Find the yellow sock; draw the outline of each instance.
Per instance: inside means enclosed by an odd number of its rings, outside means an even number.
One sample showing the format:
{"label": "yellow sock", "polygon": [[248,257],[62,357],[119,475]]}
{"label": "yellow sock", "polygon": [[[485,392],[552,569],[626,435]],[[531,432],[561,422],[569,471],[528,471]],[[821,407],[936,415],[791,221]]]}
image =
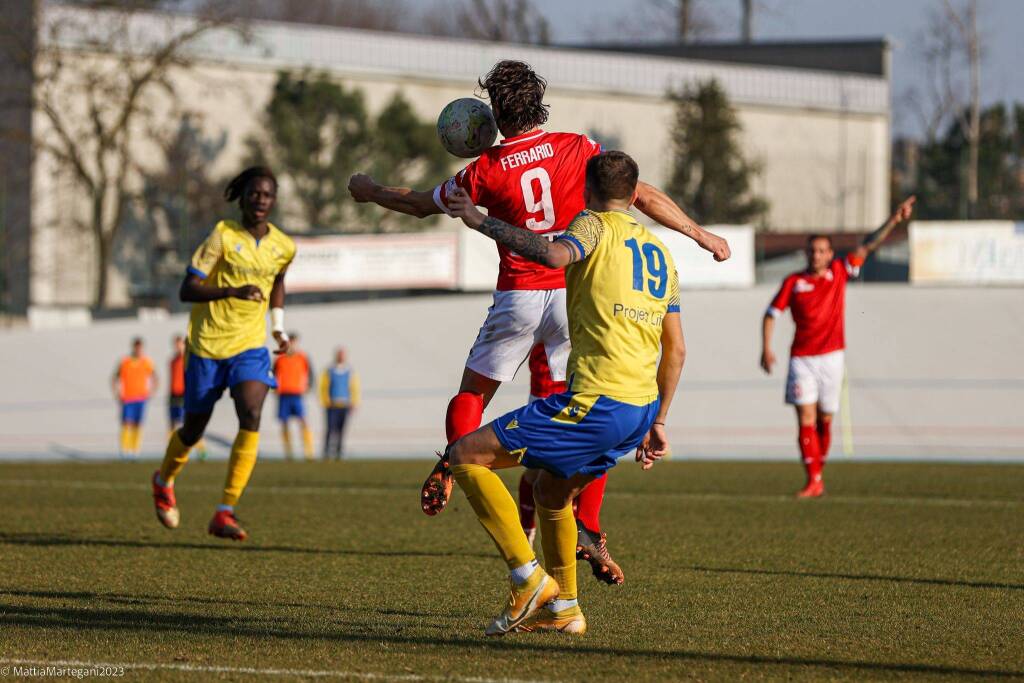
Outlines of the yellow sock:
{"label": "yellow sock", "polygon": [[235,506],[248,482],[256,462],[259,442],[259,433],[240,429],[232,446],[229,462],[229,467],[224,490],[221,501],[222,505]]}
{"label": "yellow sock", "polygon": [[555,579],[560,587],[559,600],[577,599],[576,553],[577,529],[571,503],[560,509],[548,509],[537,503],[535,507],[541,534],[542,545],[547,573]]}
{"label": "yellow sock", "polygon": [[142,429],[141,425],[135,425],[132,431],[131,440],[131,450],[134,454],[138,454],[140,452],[142,439]]}
{"label": "yellow sock", "polygon": [[282,426],[282,441],[283,441],[285,457],[288,459],[293,459],[293,450],[290,433],[286,422]]}
{"label": "yellow sock", "polygon": [[120,445],[120,451],[123,455],[131,452],[132,434],[131,436],[132,425],[123,422],[120,429],[120,435],[119,439]]}
{"label": "yellow sock", "polygon": [[314,449],[313,434],[307,425],[302,427],[302,437],[304,449],[304,454],[307,460],[312,460],[314,457]]}
{"label": "yellow sock", "polygon": [[518,507],[499,477],[486,466],[469,464],[452,466],[453,476],[465,493],[481,524],[493,539],[500,553],[510,569],[514,569],[534,560],[535,555],[519,522]]}
{"label": "yellow sock", "polygon": [[176,429],[171,435],[166,449],[164,458],[160,468],[160,477],[163,482],[168,485],[172,484],[174,480],[184,467],[188,460],[190,447],[184,444],[181,440],[178,432]]}

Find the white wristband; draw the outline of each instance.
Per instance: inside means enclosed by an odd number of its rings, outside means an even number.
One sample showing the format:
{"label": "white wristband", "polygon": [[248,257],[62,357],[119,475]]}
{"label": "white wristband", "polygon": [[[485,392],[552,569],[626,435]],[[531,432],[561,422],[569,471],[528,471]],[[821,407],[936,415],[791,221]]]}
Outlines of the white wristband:
{"label": "white wristband", "polygon": [[287,335],[284,328],[284,309],[280,307],[276,307],[270,309],[271,325],[272,333],[278,333],[287,339]]}

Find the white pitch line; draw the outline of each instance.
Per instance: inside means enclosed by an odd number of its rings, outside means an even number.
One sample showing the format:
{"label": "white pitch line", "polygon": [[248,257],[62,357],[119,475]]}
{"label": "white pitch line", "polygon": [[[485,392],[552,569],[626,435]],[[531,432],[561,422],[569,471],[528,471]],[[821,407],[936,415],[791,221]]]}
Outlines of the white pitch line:
{"label": "white pitch line", "polygon": [[[862,505],[893,505],[947,507],[993,507],[1010,508],[1024,506],[1024,500],[943,498],[883,496],[829,495],[821,500],[826,503]],[[669,498],[694,501],[721,502],[732,502],[739,501],[784,504],[797,503],[795,497],[784,495],[646,491],[633,492],[623,491],[608,491],[605,496],[639,498]],[[130,490],[141,491],[150,489],[149,485],[124,482],[106,482],[24,479],[0,479],[0,486],[49,486],[89,490]],[[304,495],[394,494],[397,489],[386,487],[319,487],[297,486],[257,486],[248,487],[250,491]],[[189,491],[221,491],[220,487],[208,485],[185,485]],[[802,504],[813,504],[803,500]]]}
{"label": "white pitch line", "polygon": [[468,677],[454,675],[432,676],[413,674],[398,674],[333,670],[238,667],[180,663],[114,662],[94,662],[74,660],[54,660],[0,659],[0,665],[7,666],[49,667],[91,669],[117,668],[126,670],[169,670],[199,673],[220,673],[288,677],[315,678],[346,678],[363,680],[404,681],[458,681],[462,683],[541,683],[537,681],[504,678]]}

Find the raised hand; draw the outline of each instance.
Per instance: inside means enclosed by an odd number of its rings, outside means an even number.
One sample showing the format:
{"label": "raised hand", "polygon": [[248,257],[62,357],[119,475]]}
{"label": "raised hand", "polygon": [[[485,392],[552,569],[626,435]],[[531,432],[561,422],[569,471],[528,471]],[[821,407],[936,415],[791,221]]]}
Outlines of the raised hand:
{"label": "raised hand", "polygon": [[911,217],[913,212],[913,208],[916,201],[916,195],[912,195],[898,205],[890,220],[894,223],[900,223],[909,220]]}

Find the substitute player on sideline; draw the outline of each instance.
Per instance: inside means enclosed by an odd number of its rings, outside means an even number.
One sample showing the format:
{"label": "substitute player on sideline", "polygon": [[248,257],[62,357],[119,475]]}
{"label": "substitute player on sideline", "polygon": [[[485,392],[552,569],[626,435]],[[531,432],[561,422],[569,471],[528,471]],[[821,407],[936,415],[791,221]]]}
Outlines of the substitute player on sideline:
{"label": "substitute player on sideline", "polygon": [[[419,217],[450,211],[448,197],[458,189],[464,189],[475,204],[486,207],[491,215],[507,223],[550,238],[557,237],[583,208],[584,171],[588,160],[601,152],[599,145],[584,135],[543,131],[540,127],[548,120],[548,106],[543,101],[547,83],[524,62],[509,60],[498,62],[478,84],[486,92],[503,139],[453,177],[428,192],[380,185],[367,175],[357,174],[350,179],[349,189],[354,199]],[[561,270],[534,263],[499,242],[500,267],[494,301],[470,351],[457,395],[450,400],[446,415],[446,435],[449,443],[478,428],[484,411],[500,384],[510,380],[536,342],[543,343],[555,381],[564,381],[569,348],[565,304],[565,276]],[[633,204],[656,222],[690,237],[720,261],[730,257],[727,241],[700,228],[662,191],[640,181]],[[443,509],[453,485],[442,458],[423,485],[421,505],[426,514],[435,515]],[[444,487],[444,496],[431,496],[428,490],[438,482]]]}
{"label": "substitute player on sideline", "polygon": [[[605,152],[586,163],[586,211],[575,218],[563,236],[553,241],[480,213],[465,190],[452,191],[450,208],[468,225],[527,258],[553,268],[566,268],[568,313],[572,350],[568,363],[570,382],[568,391],[522,407],[456,441],[445,451],[451,470],[485,530],[490,534],[510,570],[511,594],[507,605],[485,630],[487,635],[502,635],[519,627],[583,634],[587,623],[577,601],[575,541],[577,534],[570,501],[583,487],[615,465],[617,458],[634,449],[647,468],[666,452],[665,422],[684,361],[685,350],[679,316],[678,279],[670,253],[657,238],[628,214],[636,189],[638,171],[635,162],[622,152]],[[520,525],[515,502],[493,470],[520,465],[541,470],[534,488],[546,567],[541,568]],[[538,619],[528,625],[525,620],[539,611]]]}
{"label": "substitute player on sideline", "polygon": [[154,369],[153,361],[144,354],[143,340],[136,336],[132,341],[130,354],[120,360],[112,378],[112,389],[121,406],[120,447],[119,451],[121,459],[136,459],[139,455],[142,436],[142,424],[144,419],[146,403],[151,395],[157,388],[158,382]]}
{"label": "substitute player on sideline", "polygon": [[351,414],[358,408],[360,401],[360,377],[347,361],[347,354],[344,348],[338,347],[335,352],[334,364],[326,368],[321,375],[319,390],[321,403],[325,410],[325,433],[323,459],[340,461],[344,454],[344,444],[346,425]]}
{"label": "substitute player on sideline", "polygon": [[226,387],[230,389],[240,428],[232,446],[223,496],[207,529],[211,535],[242,541],[249,535],[239,524],[233,511],[254,469],[258,450],[260,417],[267,392],[277,385],[271,372],[270,355],[265,347],[268,301],[271,308],[272,332],[278,346],[276,353],[286,353],[290,344],[284,329],[285,272],[295,254],[295,243],[268,220],[276,200],[277,182],[271,170],[263,167],[250,167],[230,181],[225,190],[225,200],[238,203],[243,220],[221,220],[195,253],[180,290],[180,300],[194,303],[189,322],[184,425],[171,435],[161,468],[151,478],[157,519],[167,528],[177,528],[180,518],[174,494],[174,481],[187,462],[190,448],[201,439],[216,404]]}
{"label": "substitute player on sideline", "polygon": [[299,335],[293,331],[289,336],[290,342],[288,352],[278,355],[273,365],[274,376],[277,382],[278,404],[278,418],[280,425],[285,457],[289,461],[293,459],[294,455],[289,426],[290,420],[294,419],[299,422],[304,454],[306,461],[313,461],[315,456],[312,432],[307,422],[304,396],[312,387],[313,369],[306,353],[298,348]]}
{"label": "substitute player on sideline", "polygon": [[[185,412],[185,371],[186,355],[185,340],[182,335],[175,335],[172,341],[173,355],[169,363],[169,387],[168,402],[169,436],[177,429],[183,425]],[[195,449],[198,453],[200,461],[205,461],[207,454],[204,438],[195,444]]]}
{"label": "substitute player on sideline", "polygon": [[800,498],[819,497],[825,493],[822,472],[831,442],[831,423],[838,408],[845,367],[844,351],[845,287],[850,277],[856,277],[867,257],[877,249],[898,225],[910,219],[916,198],[912,196],[900,204],[889,219],[843,259],[835,258],[831,240],[827,235],[812,235],[806,244],[807,268],[786,277],[763,318],[761,367],[769,375],[777,359],[770,345],[776,319],[787,307],[791,309],[796,329],[791,349],[785,396],[786,403],[794,405],[798,422],[798,442],[807,477],[806,486],[797,493]]}

